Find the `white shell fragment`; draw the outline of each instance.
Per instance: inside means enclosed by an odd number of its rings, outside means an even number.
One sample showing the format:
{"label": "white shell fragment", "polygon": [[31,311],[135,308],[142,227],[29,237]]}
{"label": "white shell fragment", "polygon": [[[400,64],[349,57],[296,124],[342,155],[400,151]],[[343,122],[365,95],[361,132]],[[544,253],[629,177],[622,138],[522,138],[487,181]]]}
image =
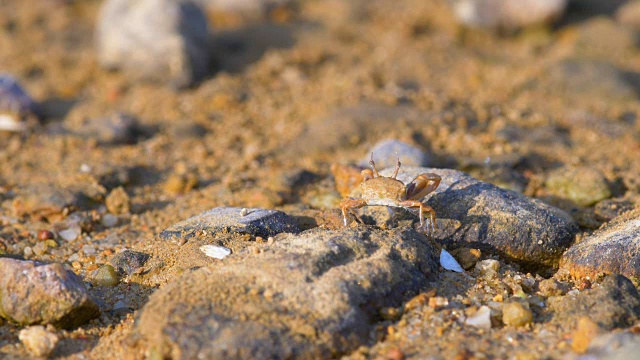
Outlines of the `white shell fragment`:
{"label": "white shell fragment", "polygon": [[464,269],[461,266],[450,253],[449,254],[446,250],[442,249],[441,251],[440,258],[440,263],[443,268],[447,270],[453,271],[455,272],[464,273]]}
{"label": "white shell fragment", "polygon": [[490,316],[492,311],[486,306],[481,306],[476,313],[472,316],[466,319],[465,324],[476,327],[486,329],[491,329],[492,326]]}
{"label": "white shell fragment", "polygon": [[205,255],[206,255],[213,258],[219,259],[223,259],[227,256],[231,254],[231,250],[227,248],[219,246],[213,245],[204,245],[199,248]]}

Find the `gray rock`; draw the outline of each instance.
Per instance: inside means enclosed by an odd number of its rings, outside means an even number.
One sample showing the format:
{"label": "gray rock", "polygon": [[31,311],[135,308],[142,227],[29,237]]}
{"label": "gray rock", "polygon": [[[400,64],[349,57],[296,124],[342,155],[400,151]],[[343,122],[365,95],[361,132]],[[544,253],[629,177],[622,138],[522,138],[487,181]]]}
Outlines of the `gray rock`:
{"label": "gray rock", "polygon": [[601,335],[592,340],[585,354],[577,356],[568,356],[567,359],[586,360],[600,359],[617,360],[621,360],[636,359],[640,353],[640,336],[630,331],[623,331],[619,332],[613,332]]}
{"label": "gray rock", "polygon": [[640,220],[632,214],[625,216],[588,236],[578,243],[572,246],[563,256],[561,266],[566,269],[573,275],[578,277],[587,276],[593,276],[598,273],[605,273],[620,274],[631,277],[640,277]]}
{"label": "gray rock", "polygon": [[131,250],[127,249],[120,252],[113,256],[111,263],[115,269],[121,276],[134,274],[138,271],[138,269],[142,268],[149,259],[149,255],[144,253]]}
{"label": "gray rock", "polygon": [[210,36],[206,16],[198,6],[188,0],[109,0],[104,3],[99,15],[97,29],[97,39],[98,57],[101,64],[108,68],[120,68],[125,70],[136,78],[142,78],[170,83],[177,87],[189,86],[201,80],[208,73],[211,55],[209,50]]}
{"label": "gray rock", "polygon": [[598,287],[582,292],[575,296],[565,296],[561,301],[549,303],[555,312],[554,320],[563,323],[582,316],[587,316],[605,330],[628,327],[633,325],[640,320],[640,295],[631,281],[621,275],[608,275]]}
{"label": "gray rock", "polygon": [[38,108],[36,103],[23,88],[13,76],[6,74],[0,74],[0,131],[22,131],[26,130],[37,121]]}
{"label": "gray rock", "polygon": [[572,169],[561,168],[550,174],[546,181],[545,185],[550,193],[563,199],[568,200],[580,206],[590,206],[600,201],[608,198],[612,196],[607,180],[603,174],[599,170],[589,167],[579,167]]}
{"label": "gray rock", "polygon": [[82,124],[78,130],[74,131],[77,135],[94,139],[100,144],[105,145],[132,144],[136,142],[137,138],[141,133],[141,129],[136,118],[125,114],[114,114],[116,115],[100,118],[94,118],[88,119]]}
{"label": "gray rock", "polygon": [[173,225],[160,233],[160,237],[165,240],[180,239],[188,239],[198,235],[198,233],[206,232],[212,234],[223,232],[227,232],[244,233],[253,235],[266,237],[285,232],[292,233],[300,232],[297,222],[292,218],[282,211],[251,208],[218,207],[205,212]]}
{"label": "gray rock", "polygon": [[89,297],[82,281],[72,272],[65,269],[62,264],[42,264],[30,261],[23,261],[7,258],[0,258],[0,316],[21,325],[42,324],[51,324],[58,327],[71,328],[78,326],[99,315],[98,307]]}
{"label": "gray rock", "polygon": [[[402,167],[397,178],[406,184],[420,174],[430,172],[443,177],[439,187],[423,201],[434,209],[437,215],[439,229],[434,233],[437,239],[453,248],[463,247],[478,248],[483,252],[495,253],[521,264],[535,267],[556,266],[564,250],[570,246],[578,229],[576,224],[567,213],[535,199],[529,198],[521,194],[479,181],[463,172],[453,170],[415,167]],[[380,172],[387,177],[394,173],[391,167]]]}
{"label": "gray rock", "polygon": [[390,139],[388,140],[381,141],[375,144],[366,157],[361,160],[361,166],[369,167],[370,154],[373,153],[374,160],[378,168],[394,167],[397,161],[396,154],[398,155],[400,160],[403,165],[412,166],[425,166],[429,165],[429,159],[426,153],[420,149],[412,145],[402,142],[402,141]]}
{"label": "gray rock", "polygon": [[45,183],[35,183],[26,186],[17,191],[18,199],[18,203],[22,212],[60,212],[66,208],[82,208],[88,206],[89,202],[89,198],[81,192],[75,189],[59,187]]}
{"label": "gray rock", "polygon": [[549,23],[561,17],[567,5],[567,0],[458,0],[453,1],[454,12],[459,21],[464,25],[476,28],[504,29],[513,30],[529,26],[540,24]]}
{"label": "gray rock", "polygon": [[135,331],[146,340],[146,347],[157,350],[159,357],[188,358],[336,358],[368,342],[380,310],[385,307],[397,306],[425,287],[429,278],[438,268],[435,247],[421,234],[407,228],[400,230],[341,229],[336,231],[314,229],[302,233],[277,236],[275,241],[258,252],[248,249],[225,260],[222,266],[212,265],[189,273],[164,286],[150,297],[149,301],[142,310]]}

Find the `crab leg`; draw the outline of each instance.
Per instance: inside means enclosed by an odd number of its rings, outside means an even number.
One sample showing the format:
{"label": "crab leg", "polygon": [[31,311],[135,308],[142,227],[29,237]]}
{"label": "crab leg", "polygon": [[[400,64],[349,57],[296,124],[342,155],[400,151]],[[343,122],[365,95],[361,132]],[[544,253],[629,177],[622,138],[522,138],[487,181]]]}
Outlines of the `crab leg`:
{"label": "crab leg", "polygon": [[352,209],[357,209],[366,206],[366,202],[365,200],[357,199],[345,199],[341,201],[340,206],[342,211],[344,226],[348,226],[347,217],[347,213]]}
{"label": "crab leg", "polygon": [[373,159],[373,151],[371,154],[371,158],[369,162],[369,163],[372,167],[373,170],[375,174],[375,177],[380,177],[380,176],[376,168],[375,163]]}
{"label": "crab leg", "polygon": [[[436,224],[436,214],[433,208],[419,201],[413,200],[405,200],[399,204],[410,208],[419,208],[419,215],[421,229],[422,228],[430,238],[437,227]],[[427,213],[430,226],[425,224],[425,213]]]}

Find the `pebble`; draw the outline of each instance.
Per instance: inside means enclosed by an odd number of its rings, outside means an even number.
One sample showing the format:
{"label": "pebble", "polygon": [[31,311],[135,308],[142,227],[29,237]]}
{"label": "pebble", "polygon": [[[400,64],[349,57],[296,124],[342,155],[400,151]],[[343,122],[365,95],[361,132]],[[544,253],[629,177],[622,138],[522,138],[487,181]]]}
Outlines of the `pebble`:
{"label": "pebble", "polygon": [[440,263],[442,267],[446,270],[462,273],[465,271],[462,267],[450,253],[443,249],[441,250],[440,259]]}
{"label": "pebble", "polygon": [[227,248],[221,246],[209,245],[204,245],[199,248],[205,255],[216,259],[223,259],[229,255],[231,254],[231,250]]}
{"label": "pebble", "polygon": [[500,267],[500,263],[498,260],[490,259],[477,262],[475,266],[475,270],[482,276],[487,279],[494,278],[498,273]]}
{"label": "pebble", "polygon": [[542,296],[547,297],[556,296],[560,296],[564,295],[568,292],[569,288],[566,284],[563,284],[558,281],[554,279],[544,279],[539,284],[539,291]]}
{"label": "pebble", "polygon": [[72,226],[72,227],[65,229],[62,230],[58,232],[59,236],[66,241],[72,241],[78,238],[80,235],[82,231],[80,227],[78,226]]}
{"label": "pebble", "polygon": [[131,275],[135,273],[145,265],[149,258],[149,255],[141,252],[126,249],[114,255],[110,262],[119,274],[123,276],[126,275]]}
{"label": "pebble", "polygon": [[297,222],[291,217],[282,211],[253,208],[218,207],[207,211],[181,222],[173,225],[160,233],[160,237],[165,240],[172,240],[181,238],[186,239],[191,238],[204,231],[209,234],[213,234],[223,232],[231,232],[247,234],[258,236],[267,237],[285,232],[290,233],[296,233],[300,231]]}
{"label": "pebble", "polygon": [[578,277],[594,276],[599,273],[621,274],[630,277],[640,277],[640,264],[637,260],[637,256],[628,254],[640,254],[640,244],[637,240],[640,236],[640,218],[636,218],[640,212],[634,211],[623,215],[599,230],[595,231],[573,246],[564,254],[561,263],[561,268],[568,270],[571,275]]}
{"label": "pebble", "polygon": [[514,301],[505,304],[502,309],[502,320],[505,325],[515,326],[518,327],[526,325],[532,322],[533,318],[533,314],[529,307],[529,303],[522,303],[518,301]]}
{"label": "pebble", "polygon": [[466,325],[472,326],[484,329],[491,329],[492,325],[491,320],[491,311],[489,307],[485,306],[481,306],[474,314],[466,319],[465,322]]}
{"label": "pebble", "polygon": [[474,267],[479,260],[481,256],[481,251],[478,249],[467,248],[463,247],[464,248],[459,248],[451,251],[451,255],[458,260],[460,264],[465,270],[469,270]]}
{"label": "pebble", "polygon": [[82,252],[87,256],[92,256],[96,254],[96,250],[94,246],[87,244],[82,246]]}
{"label": "pebble", "polygon": [[588,317],[604,330],[611,330],[617,328],[625,328],[633,325],[640,321],[640,295],[631,281],[621,275],[607,275],[599,286],[578,293],[573,296],[564,296],[558,301],[550,302],[551,309],[555,311],[554,321],[563,323],[582,316]]}
{"label": "pebble", "polygon": [[35,244],[32,249],[35,254],[35,255],[40,256],[44,255],[47,251],[48,250],[48,246],[44,243],[46,242],[39,242]]}
{"label": "pebble", "polygon": [[[184,274],[179,281],[168,282],[150,296],[149,300],[140,311],[134,330],[149,342],[149,346],[162,350],[160,356],[179,353],[185,357],[221,358],[230,351],[253,358],[286,358],[293,353],[299,358],[338,357],[351,353],[361,345],[367,344],[376,325],[371,319],[371,314],[378,316],[384,308],[399,307],[408,300],[411,293],[419,292],[430,278],[438,273],[438,253],[434,245],[424,240],[424,236],[410,229],[397,230],[359,229],[342,228],[335,230],[315,228],[298,234],[283,234],[265,251],[246,257],[241,261],[229,261],[223,266],[205,267]],[[259,290],[263,296],[256,296],[257,291],[248,291],[247,284]]]}
{"label": "pebble", "polygon": [[611,197],[612,194],[606,179],[600,171],[594,168],[586,167],[580,167],[571,169],[562,168],[550,174],[545,183],[548,191],[552,194],[561,198],[569,200],[580,206],[584,207],[593,205],[598,202]]}
{"label": "pebble", "polygon": [[95,139],[100,145],[111,145],[134,144],[142,132],[141,128],[136,117],[125,114],[117,114],[110,116],[85,119],[79,126],[73,126],[75,134],[84,138],[90,138]]}
{"label": "pebble", "polygon": [[[438,229],[433,236],[449,248],[468,247],[471,242],[475,248],[487,253],[498,253],[505,258],[532,267],[543,267],[556,266],[562,254],[572,243],[578,228],[574,220],[565,212],[535,199],[479,181],[460,171],[445,169],[414,167],[407,166],[400,169],[398,179],[406,184],[422,173],[435,173],[442,178],[440,186],[422,201],[434,209],[438,218]],[[393,174],[394,168],[388,168],[380,172],[385,176]]]}
{"label": "pebble", "polygon": [[600,329],[597,324],[588,317],[584,316],[578,319],[576,328],[572,335],[572,339],[571,346],[574,352],[581,354],[585,353],[593,339],[600,333]]}
{"label": "pebble", "polygon": [[561,17],[567,5],[568,0],[457,0],[453,2],[453,9],[458,21],[467,26],[475,28],[481,28],[514,30],[530,26],[541,24],[548,24]]}
{"label": "pebble", "polygon": [[58,336],[54,333],[48,330],[43,326],[38,325],[25,328],[20,331],[18,336],[20,341],[22,342],[26,349],[32,356],[39,357],[48,357],[54,350],[59,340]]}
{"label": "pebble", "polygon": [[417,147],[398,140],[391,139],[378,142],[373,146],[369,152],[369,155],[362,159],[360,165],[367,168],[370,167],[369,162],[371,158],[371,153],[373,153],[374,160],[378,169],[381,169],[389,167],[395,167],[398,157],[403,165],[412,166],[426,166],[430,164],[430,159],[424,151]]}
{"label": "pebble", "polygon": [[6,74],[0,74],[0,131],[18,132],[27,130],[32,125],[36,122],[38,110],[35,102],[13,76]]}
{"label": "pebble", "polygon": [[21,188],[17,192],[17,201],[14,205],[19,204],[20,209],[19,212],[24,213],[44,212],[49,213],[60,213],[66,208],[74,207],[75,208],[83,208],[88,205],[88,198],[82,193],[74,189],[58,187],[54,185],[46,183],[34,183]]}
{"label": "pebble", "polygon": [[116,271],[113,266],[109,265],[103,265],[91,273],[91,281],[94,286],[112,287],[119,284],[119,279]]}
{"label": "pebble", "polygon": [[40,230],[37,234],[37,239],[43,241],[48,239],[52,239],[54,238],[54,234],[51,231],[47,230]]}
{"label": "pebble", "polygon": [[130,199],[123,187],[119,186],[111,191],[105,200],[105,204],[109,212],[114,215],[119,215],[128,214],[130,211]]}
{"label": "pebble", "polygon": [[119,220],[118,217],[112,214],[106,214],[101,217],[100,221],[102,225],[108,228],[109,228],[113,227],[117,225]]}
{"label": "pebble", "polygon": [[99,309],[90,298],[82,281],[72,272],[65,269],[63,265],[58,263],[42,264],[31,261],[24,261],[7,258],[0,258],[0,314],[4,318],[22,325],[39,324],[52,324],[57,327],[70,328],[78,326],[99,315]]}
{"label": "pebble", "polygon": [[134,78],[140,78],[168,83],[179,88],[192,85],[200,81],[208,74],[211,59],[210,46],[210,35],[206,16],[197,5],[185,1],[163,0],[107,0],[103,5],[98,16],[96,33],[99,63],[109,69],[123,69]]}
{"label": "pebble", "polygon": [[590,344],[585,354],[574,358],[577,360],[604,359],[613,360],[622,360],[637,359],[640,349],[640,338],[633,329],[629,331],[607,333],[597,336],[591,340]]}

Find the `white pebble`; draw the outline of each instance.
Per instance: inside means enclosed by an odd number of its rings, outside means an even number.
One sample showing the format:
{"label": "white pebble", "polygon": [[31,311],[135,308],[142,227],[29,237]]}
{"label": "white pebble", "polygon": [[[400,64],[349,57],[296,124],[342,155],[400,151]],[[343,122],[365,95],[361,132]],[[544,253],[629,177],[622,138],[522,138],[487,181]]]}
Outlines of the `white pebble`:
{"label": "white pebble", "polygon": [[67,241],[72,241],[74,240],[80,235],[81,231],[80,227],[74,226],[70,227],[70,228],[62,230],[58,233],[60,237]]}
{"label": "white pebble", "polygon": [[489,329],[491,328],[491,322],[490,317],[491,311],[489,307],[485,306],[481,306],[476,313],[472,316],[466,319],[465,324],[468,325],[480,328]]}
{"label": "white pebble", "polygon": [[446,250],[442,249],[441,252],[440,257],[440,261],[441,265],[444,269],[456,272],[462,273],[465,271],[464,270],[461,266],[450,253],[449,254]]}
{"label": "white pebble", "polygon": [[101,221],[102,225],[108,228],[115,226],[118,222],[118,217],[112,214],[105,214],[101,219]]}
{"label": "white pebble", "polygon": [[227,248],[219,246],[213,245],[205,245],[200,247],[200,250],[206,255],[210,257],[218,259],[222,259],[231,254],[231,250]]}
{"label": "white pebble", "polygon": [[82,247],[82,251],[86,254],[84,255],[90,256],[95,255],[96,251],[96,249],[92,246],[87,244]]}

